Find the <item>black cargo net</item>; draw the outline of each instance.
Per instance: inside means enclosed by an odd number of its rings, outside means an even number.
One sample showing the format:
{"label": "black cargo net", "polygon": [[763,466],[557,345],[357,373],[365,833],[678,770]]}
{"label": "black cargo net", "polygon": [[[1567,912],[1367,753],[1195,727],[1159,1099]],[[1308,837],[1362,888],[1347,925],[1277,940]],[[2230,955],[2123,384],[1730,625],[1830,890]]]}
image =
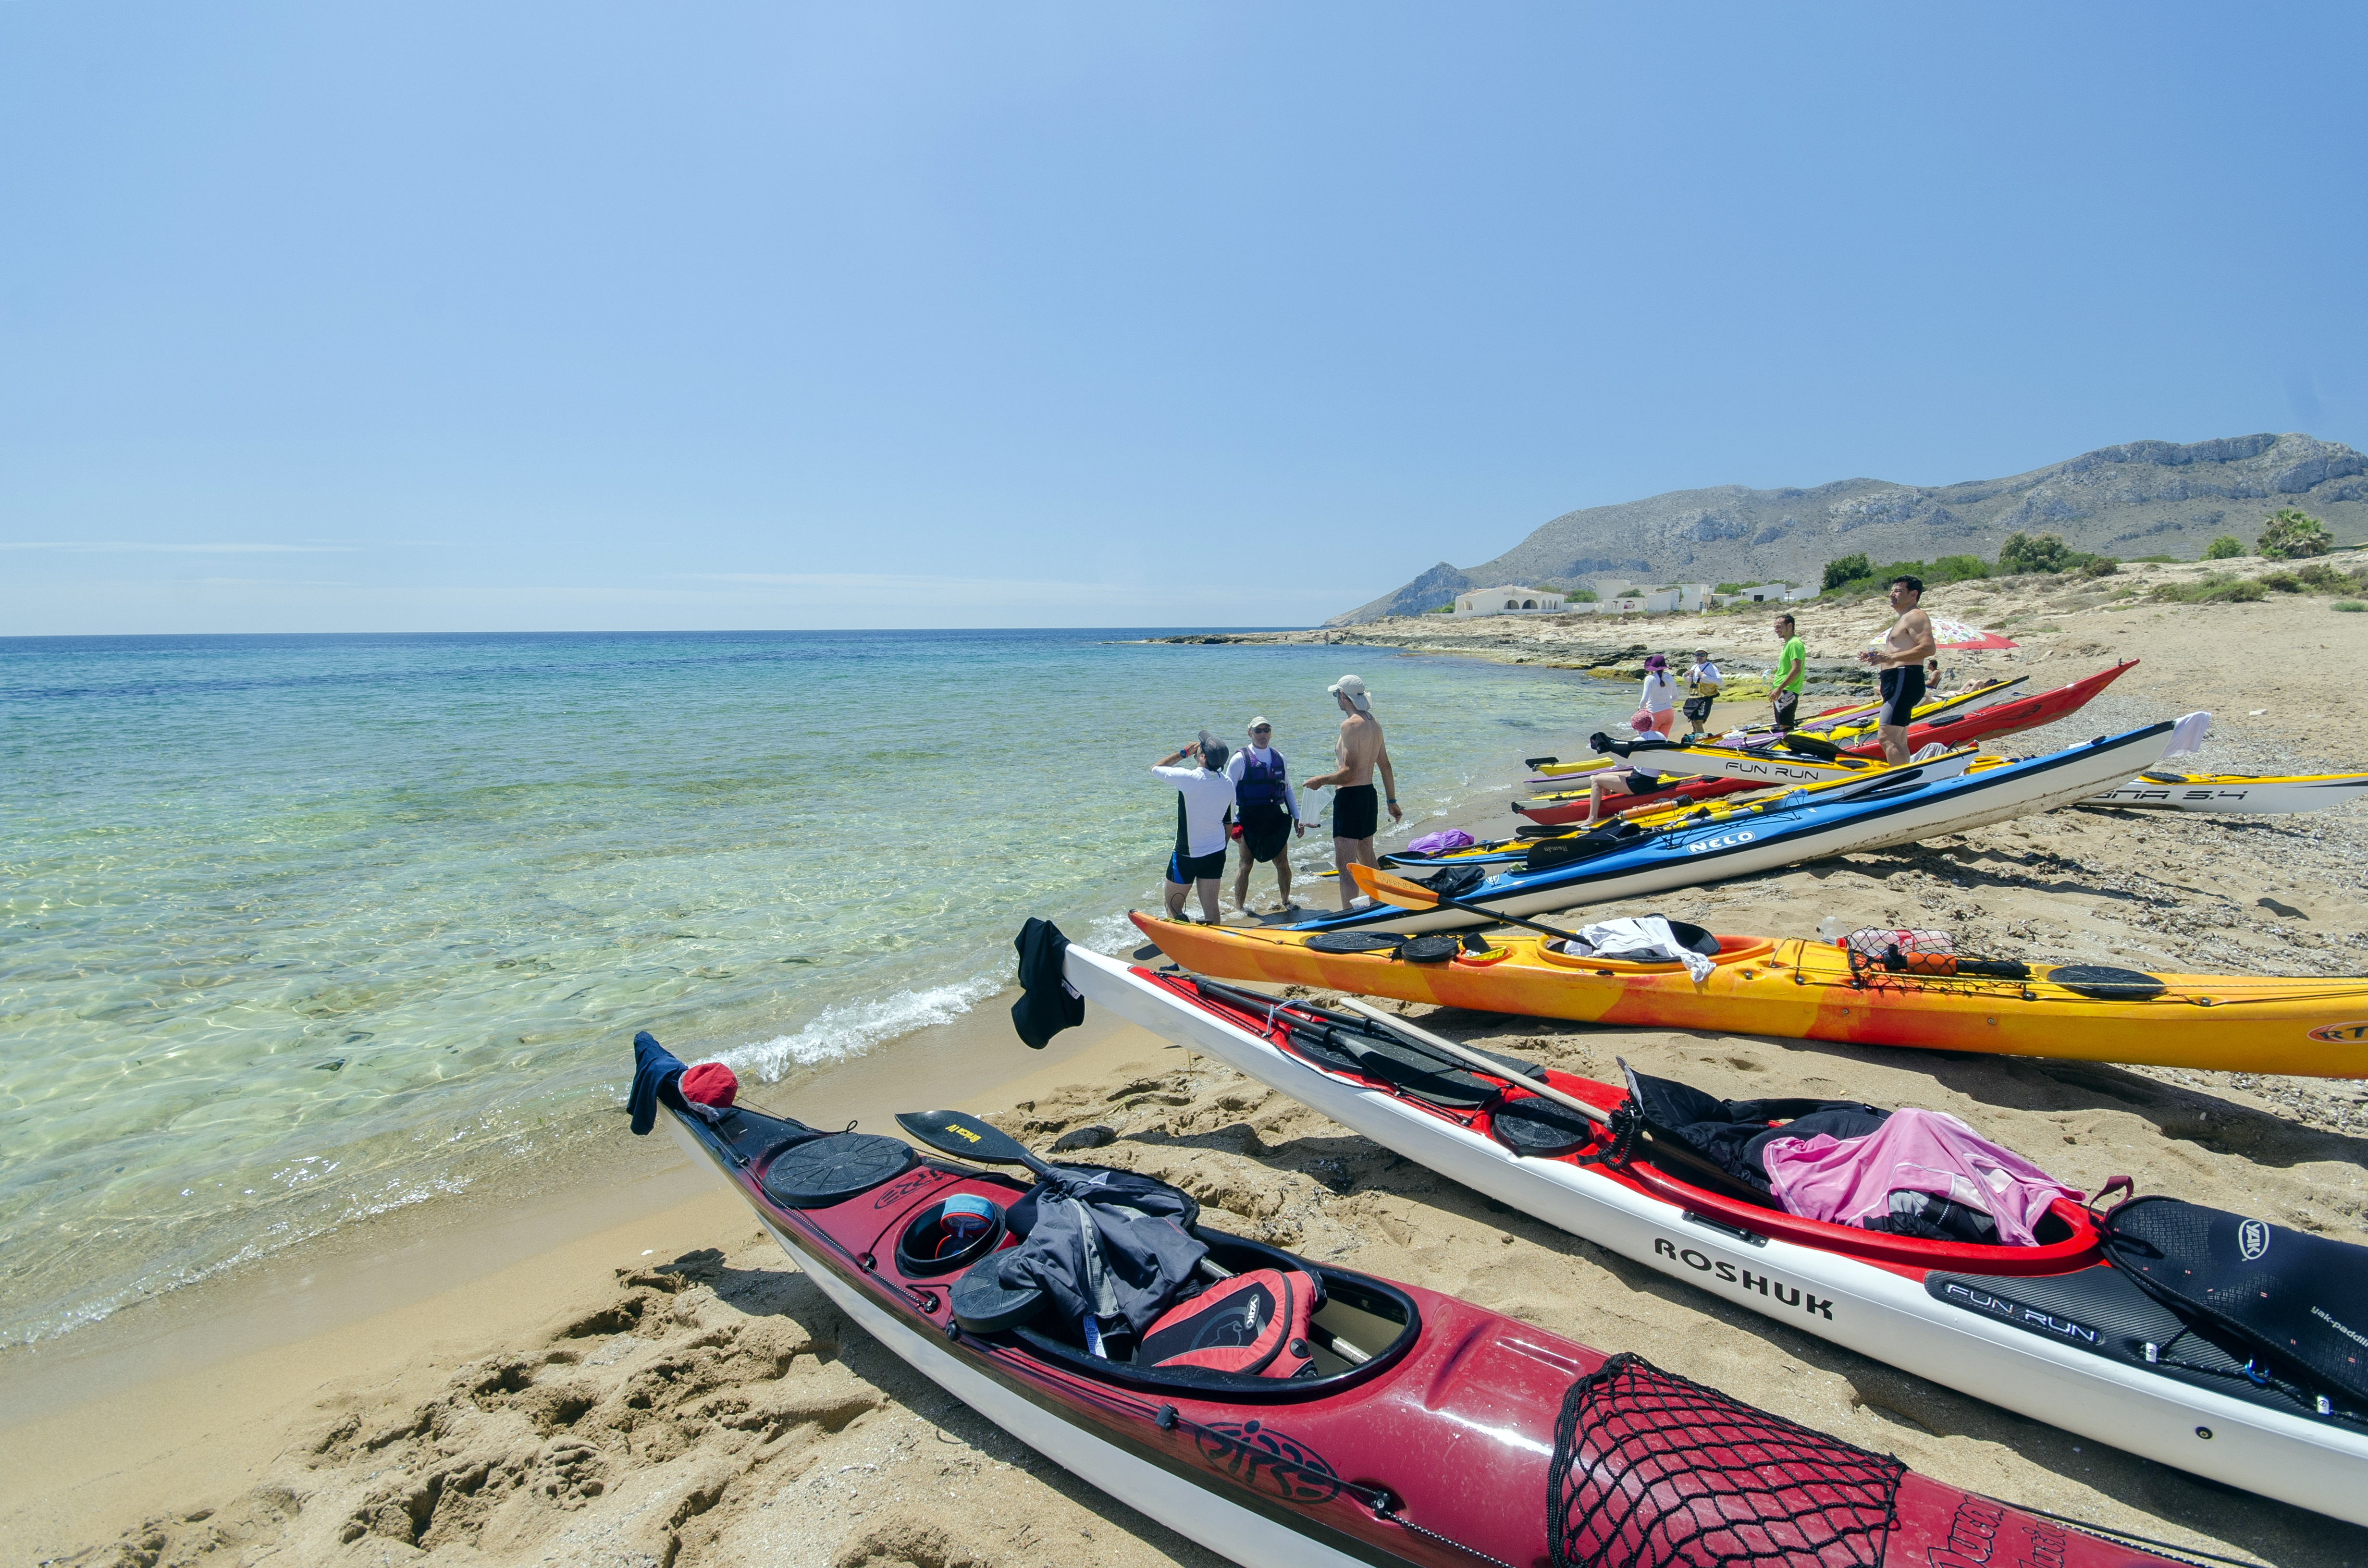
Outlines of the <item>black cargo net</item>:
{"label": "black cargo net", "polygon": [[1571,1387],[1560,1410],[1549,1477],[1549,1545],[1554,1568],[1709,1568],[1730,1564],[1782,1565],[1786,1568],[1874,1568],[1881,1562],[1904,1464],[1790,1423],[1622,1353]]}

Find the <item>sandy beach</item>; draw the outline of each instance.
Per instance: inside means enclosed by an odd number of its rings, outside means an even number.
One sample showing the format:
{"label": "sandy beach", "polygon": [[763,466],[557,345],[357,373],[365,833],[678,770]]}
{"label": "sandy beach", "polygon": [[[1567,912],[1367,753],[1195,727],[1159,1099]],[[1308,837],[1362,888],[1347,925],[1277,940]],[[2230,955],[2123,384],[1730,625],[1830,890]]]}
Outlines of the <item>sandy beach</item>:
{"label": "sandy beach", "polygon": [[[831,1309],[727,1193],[705,1186],[664,1138],[631,1141],[618,1118],[618,1163],[577,1193],[306,1256],[0,1368],[0,1563],[759,1564],[838,1568],[1212,1563],[1211,1555],[1064,1473],[943,1394]],[[1771,1324],[1441,1180],[1229,1071],[1103,1017],[1036,1055],[1013,1039],[998,999],[884,1058],[748,1096],[817,1124],[946,1103],[985,1113],[1040,1150],[1085,1127],[1114,1135],[1087,1158],[1150,1172],[1193,1191],[1216,1224],[1360,1269],[1456,1293],[1605,1349],[1624,1349],[1964,1487],[2193,1548],[2299,1568],[2368,1562],[2368,1533],[2106,1449]],[[1661,911],[1727,932],[1804,933],[1822,920],[1946,927],[1964,952],[2196,971],[2337,975],[2368,971],[2368,807],[2254,819],[2075,810],[1663,899]],[[2349,1241],[2368,1240],[2368,1085],[1951,1056],[1440,1013],[1429,1027],[1600,1076],[1617,1057],[1725,1096],[1806,1094],[1945,1109],[2089,1191],[2112,1176]],[[2141,661],[2087,711],[1998,748],[2019,755],[2201,708],[2218,715],[2198,768],[2299,773],[2368,766],[2368,616],[2331,613],[2327,597],[2275,594],[2257,604],[2161,605],[2146,590],[2202,567],[2132,567],[2095,584],[2026,578],[1937,588],[1927,607],[2014,636],[2019,651],[1949,657],[1963,676],[2013,670],[2044,689],[2123,657]],[[1709,647],[1738,673],[1774,662],[1766,615],[1620,621],[1405,622],[1269,637],[1356,644],[1367,676],[1398,648],[1597,668],[1618,678],[1645,652]],[[1849,658],[1888,621],[1878,601],[1796,608],[1818,679],[1840,693],[1856,675]],[[1502,799],[1476,801],[1454,824],[1502,835],[1515,822]]]}

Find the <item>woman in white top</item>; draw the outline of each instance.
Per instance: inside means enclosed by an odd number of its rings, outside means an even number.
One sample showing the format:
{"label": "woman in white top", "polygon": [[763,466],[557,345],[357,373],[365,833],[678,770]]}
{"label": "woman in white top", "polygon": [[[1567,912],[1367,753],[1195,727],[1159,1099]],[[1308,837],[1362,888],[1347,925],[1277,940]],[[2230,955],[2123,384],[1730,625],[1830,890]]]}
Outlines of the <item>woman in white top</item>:
{"label": "woman in white top", "polygon": [[1656,733],[1667,737],[1673,733],[1676,718],[1677,683],[1668,671],[1665,656],[1656,653],[1647,658],[1638,716],[1647,721],[1644,725],[1631,724],[1640,733]]}

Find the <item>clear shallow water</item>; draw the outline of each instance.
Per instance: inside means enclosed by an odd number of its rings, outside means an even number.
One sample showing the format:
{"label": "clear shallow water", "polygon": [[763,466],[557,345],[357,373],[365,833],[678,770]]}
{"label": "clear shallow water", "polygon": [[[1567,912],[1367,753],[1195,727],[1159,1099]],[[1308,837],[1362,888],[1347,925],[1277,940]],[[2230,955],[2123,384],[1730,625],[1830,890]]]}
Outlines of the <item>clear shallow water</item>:
{"label": "clear shallow water", "polygon": [[[0,752],[10,781],[0,844],[0,1345],[54,1336],[142,1297],[615,1130],[632,1030],[648,1027],[688,1059],[717,1054],[760,1080],[869,1049],[961,1011],[1005,983],[1018,923],[1042,912],[1081,938],[1119,942],[1124,909],[1156,903],[1175,801],[1144,767],[1204,726],[1231,742],[1254,710],[1270,715],[1296,778],[1329,768],[1330,680],[1353,668],[1372,683],[1410,817],[1518,778],[1532,739],[1602,723],[1627,694],[1572,675],[1340,648],[1125,645],[1138,632],[993,631],[0,640]],[[1311,834],[1296,857],[1311,871],[1329,847]]]}

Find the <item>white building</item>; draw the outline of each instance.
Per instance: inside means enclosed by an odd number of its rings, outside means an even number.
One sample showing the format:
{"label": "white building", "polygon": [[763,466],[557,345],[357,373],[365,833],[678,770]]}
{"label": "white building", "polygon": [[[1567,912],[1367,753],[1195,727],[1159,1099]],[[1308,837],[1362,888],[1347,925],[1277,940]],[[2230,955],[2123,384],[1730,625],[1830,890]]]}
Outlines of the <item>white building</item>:
{"label": "white building", "polygon": [[1708,608],[1713,597],[1706,584],[1685,584],[1639,596],[1604,600],[1571,607],[1575,611],[1602,615],[1697,613]]}
{"label": "white building", "polygon": [[1566,608],[1564,594],[1520,585],[1508,585],[1467,592],[1455,600],[1453,614],[1457,618],[1561,612]]}

